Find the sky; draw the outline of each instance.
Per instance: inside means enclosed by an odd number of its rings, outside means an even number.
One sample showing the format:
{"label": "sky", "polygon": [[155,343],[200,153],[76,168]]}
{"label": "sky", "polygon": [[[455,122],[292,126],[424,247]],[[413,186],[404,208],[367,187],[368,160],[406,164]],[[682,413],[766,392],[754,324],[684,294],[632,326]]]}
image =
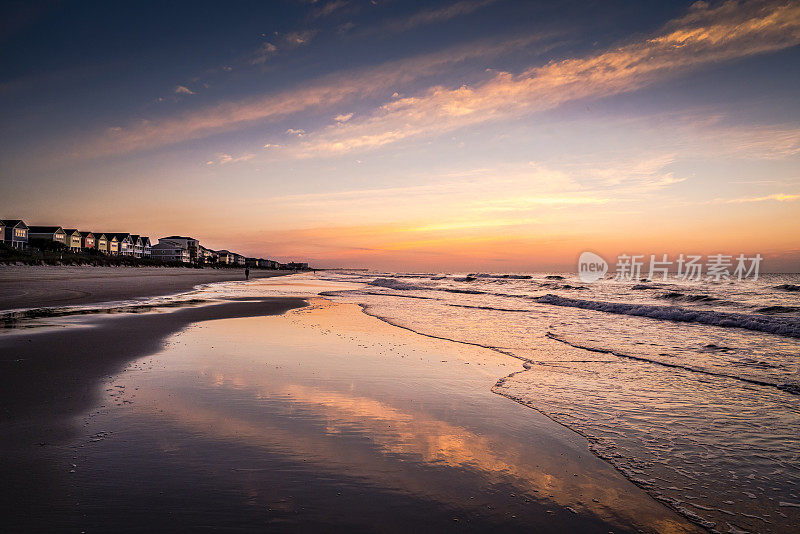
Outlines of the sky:
{"label": "sky", "polygon": [[620,254],[762,254],[764,271],[800,272],[800,1],[775,0],[706,2],[449,0],[445,1],[356,0],[276,0],[268,2],[0,2],[0,216],[38,224],[157,236],[192,235],[207,247],[280,260],[307,261],[317,267],[355,267],[397,271],[518,271],[573,270],[581,251],[594,251],[610,260]]}

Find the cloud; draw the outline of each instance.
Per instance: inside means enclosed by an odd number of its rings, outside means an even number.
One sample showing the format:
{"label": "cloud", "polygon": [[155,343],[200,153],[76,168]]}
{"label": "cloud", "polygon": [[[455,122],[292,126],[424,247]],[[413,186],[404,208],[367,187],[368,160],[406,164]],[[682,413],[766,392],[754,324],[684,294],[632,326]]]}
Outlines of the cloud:
{"label": "cloud", "polygon": [[373,97],[409,84],[421,78],[438,75],[448,68],[471,60],[497,57],[510,50],[523,48],[548,37],[547,35],[534,35],[501,41],[482,41],[437,52],[388,62],[376,67],[342,72],[304,83],[302,87],[264,96],[237,101],[222,103],[178,115],[135,121],[110,134],[104,131],[79,143],[74,155],[78,157],[94,157],[111,154],[119,154],[197,139],[245,126],[255,121],[273,121],[308,110],[331,108],[361,97]]}
{"label": "cloud", "polygon": [[785,202],[792,202],[800,199],[800,194],[794,194],[776,193],[768,195],[755,197],[748,197],[732,199],[714,199],[711,203],[746,203],[770,201]]}
{"label": "cloud", "polygon": [[351,121],[342,127],[324,129],[308,139],[300,150],[307,155],[344,153],[349,151],[372,149],[414,137],[433,136],[465,127],[550,109],[570,101],[589,98],[600,98],[641,89],[671,76],[707,65],[783,49],[800,43],[800,4],[729,1],[713,9],[697,4],[689,14],[668,24],[655,35],[586,57],[567,59],[528,69],[518,74],[499,72],[487,81],[455,88],[435,86],[418,95],[393,99],[358,121]]}
{"label": "cloud", "polygon": [[253,53],[251,57],[249,62],[254,65],[261,65],[265,63],[272,57],[277,53],[278,49],[275,45],[269,42],[265,42],[260,45]]}
{"label": "cloud", "polygon": [[268,143],[264,145],[263,144],[263,148],[280,148],[281,145],[277,144],[274,144]]}
{"label": "cloud", "polygon": [[348,4],[347,0],[333,0],[326,3],[322,6],[313,10],[312,15],[315,18],[327,17],[336,11],[342,8]]}
{"label": "cloud", "polygon": [[583,164],[561,164],[557,167],[536,163],[508,163],[494,167],[412,175],[403,175],[408,185],[392,187],[361,189],[274,197],[270,200],[283,208],[290,207],[295,213],[310,209],[315,213],[325,212],[335,217],[343,217],[354,211],[363,214],[374,213],[384,218],[391,209],[386,207],[402,197],[405,215],[419,209],[445,218],[449,215],[467,216],[474,215],[482,217],[489,213],[523,212],[534,209],[538,211],[572,206],[609,204],[647,198],[679,181],[665,167],[673,161],[670,156],[636,154],[630,157]]}
{"label": "cloud", "polygon": [[461,0],[447,6],[439,8],[426,9],[422,10],[407,18],[393,21],[388,24],[375,28],[374,31],[384,33],[388,32],[397,33],[405,31],[421,26],[447,21],[456,17],[467,15],[479,9],[496,2],[498,0]]}
{"label": "cloud", "polygon": [[306,132],[302,129],[298,129],[288,128],[285,133],[289,135],[293,135],[298,137],[302,137],[305,133]]}
{"label": "cloud", "polygon": [[318,30],[306,30],[302,31],[297,31],[288,33],[283,36],[283,42],[289,47],[296,47],[308,44],[316,34]]}
{"label": "cloud", "polygon": [[230,163],[235,163],[247,161],[252,159],[256,156],[253,154],[243,154],[239,156],[233,156],[229,154],[223,153],[219,153],[215,160],[210,160],[206,162],[206,165],[224,165]]}
{"label": "cloud", "polygon": [[275,32],[271,41],[262,43],[257,49],[250,54],[247,62],[253,65],[264,65],[272,58],[282,51],[288,51],[308,44],[316,34],[317,30],[303,30],[283,34]]}
{"label": "cloud", "polygon": [[340,25],[336,30],[337,34],[341,35],[345,35],[351,30],[355,27],[355,23],[349,21],[345,23]]}
{"label": "cloud", "polygon": [[484,228],[492,228],[518,226],[534,224],[540,222],[537,218],[521,218],[519,219],[499,219],[478,221],[474,220],[462,221],[428,225],[409,228],[405,231],[414,232],[435,232]]}
{"label": "cloud", "polygon": [[177,94],[181,94],[192,95],[197,94],[188,88],[182,85],[178,85],[174,87],[174,93]]}
{"label": "cloud", "polygon": [[[479,82],[455,88],[434,86],[417,94],[392,98],[380,107],[343,123],[309,133],[294,150],[294,157],[340,154],[356,150],[369,150],[413,138],[434,136],[487,122],[510,119],[554,108],[564,103],[581,99],[595,99],[637,90],[676,75],[705,66],[787,48],[800,43],[800,6],[795,3],[730,1],[712,8],[697,4],[686,16],[669,23],[656,33],[589,56],[561,60],[529,68],[517,74],[498,72]],[[482,42],[413,58],[393,61],[374,68],[335,74],[306,84],[298,89],[241,101],[223,103],[177,116],[138,121],[110,134],[106,132],[78,145],[75,155],[86,157],[127,152],[196,139],[246,126],[255,121],[273,121],[305,111],[333,108],[360,98],[378,97],[422,78],[439,75],[443,69],[472,59],[494,57],[513,49],[527,46],[544,37],[540,35],[494,43]],[[790,133],[785,142],[792,147],[793,139]]]}
{"label": "cloud", "polygon": [[344,114],[340,114],[334,117],[334,120],[338,123],[343,123],[349,121],[354,115],[355,114],[351,112],[351,113]]}

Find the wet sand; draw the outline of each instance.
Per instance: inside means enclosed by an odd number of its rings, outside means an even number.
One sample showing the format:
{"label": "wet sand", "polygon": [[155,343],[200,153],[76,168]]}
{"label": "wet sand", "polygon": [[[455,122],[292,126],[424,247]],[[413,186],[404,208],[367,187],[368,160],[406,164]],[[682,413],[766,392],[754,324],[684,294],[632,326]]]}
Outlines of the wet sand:
{"label": "wet sand", "polygon": [[416,335],[363,314],[358,307],[315,299],[311,307],[298,308],[303,300],[270,298],[188,308],[160,314],[80,318],[89,327],[26,334],[22,331],[0,337],[3,474],[2,515],[11,530],[166,531],[196,530],[305,532],[310,531],[387,532],[451,531],[620,532],[700,532],[698,528],[654,500],[588,451],[586,440],[537,413],[490,392],[495,380],[518,369],[520,363],[491,351]]}
{"label": "wet sand", "polygon": [[[27,266],[0,266],[0,310],[54,306],[79,305],[174,294],[190,290],[197,285],[223,281],[244,280],[244,269],[219,269],[104,267],[82,266]],[[252,269],[251,279],[264,278],[290,274],[294,271],[277,271]]]}

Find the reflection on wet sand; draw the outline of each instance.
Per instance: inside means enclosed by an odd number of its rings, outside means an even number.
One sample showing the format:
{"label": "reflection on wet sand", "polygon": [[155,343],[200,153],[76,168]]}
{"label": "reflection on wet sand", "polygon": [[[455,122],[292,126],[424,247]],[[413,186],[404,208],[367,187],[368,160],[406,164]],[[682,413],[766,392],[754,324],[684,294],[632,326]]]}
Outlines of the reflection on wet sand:
{"label": "reflection on wet sand", "polygon": [[[128,373],[120,383],[138,387],[131,416],[149,419],[154,427],[166,423],[204,439],[252,447],[254,460],[264,451],[290,458],[317,471],[356,478],[366,485],[401,492],[458,509],[485,507],[485,500],[468,497],[493,494],[498,487],[508,488],[520,502],[562,507],[577,515],[594,516],[612,525],[658,532],[694,532],[693,527],[655,502],[584,450],[567,451],[536,438],[537,428],[525,422],[535,414],[489,392],[503,359],[494,353],[424,338],[390,327],[360,313],[355,306],[316,302],[315,307],[293,311],[283,317],[228,320],[205,323],[179,335],[159,358],[166,367],[157,373]],[[487,514],[510,514],[518,510],[509,506]],[[459,365],[446,365],[452,357]],[[467,484],[458,491],[452,485]],[[248,469],[246,457],[240,468]]]}

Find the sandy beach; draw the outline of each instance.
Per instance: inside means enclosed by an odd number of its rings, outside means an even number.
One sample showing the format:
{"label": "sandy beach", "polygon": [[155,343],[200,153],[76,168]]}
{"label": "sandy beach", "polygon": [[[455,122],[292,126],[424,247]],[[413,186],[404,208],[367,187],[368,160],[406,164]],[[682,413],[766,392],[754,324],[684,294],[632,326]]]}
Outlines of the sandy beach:
{"label": "sandy beach", "polygon": [[[148,268],[72,266],[0,266],[0,310],[37,307],[79,305],[172,294],[187,291],[200,284],[244,279],[244,268],[233,269]],[[252,269],[250,276],[254,279],[285,275],[291,272]]]}
{"label": "sandy beach", "polygon": [[800,534],[800,98],[800,0],[692,0],[657,2],[298,0],[249,2],[58,2],[2,2],[0,216],[0,533],[211,532],[325,533]]}
{"label": "sandy beach", "polygon": [[490,350],[421,336],[364,314],[358,306],[315,299],[262,297],[146,313],[79,317],[64,328],[7,331],[0,339],[3,472],[2,514],[11,530],[40,531],[174,531],[191,530],[307,532],[311,531],[374,532],[450,531],[623,532],[699,532],[698,528],[656,501],[590,452],[586,440],[543,416],[490,391],[497,379],[520,368],[520,363]]}

